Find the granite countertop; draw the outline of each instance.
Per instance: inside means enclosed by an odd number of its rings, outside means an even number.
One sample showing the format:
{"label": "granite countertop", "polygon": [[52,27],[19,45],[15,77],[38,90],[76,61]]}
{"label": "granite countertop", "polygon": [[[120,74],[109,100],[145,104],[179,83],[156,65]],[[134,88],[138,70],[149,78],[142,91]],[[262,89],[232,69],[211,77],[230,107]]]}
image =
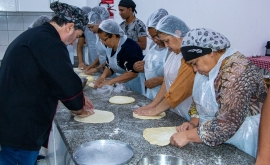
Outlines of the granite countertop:
{"label": "granite countertop", "polygon": [[[130,91],[119,93],[113,93],[110,95],[93,94],[93,89],[87,86],[84,90],[85,95],[88,96],[93,103],[96,109],[105,110],[113,112],[115,116],[114,120],[110,123],[98,124],[94,124],[80,123],[74,120],[70,113],[62,103],[60,103],[54,120],[57,127],[71,156],[73,153],[74,149],[84,143],[96,140],[118,140],[128,144],[134,149],[134,155],[130,161],[125,164],[134,165],[143,157],[149,155],[161,154],[177,156],[185,160],[188,164],[213,165],[219,164],[220,161],[224,165],[231,165],[235,164],[240,165],[253,165],[256,159],[241,151],[232,145],[224,144],[215,147],[211,147],[204,144],[190,143],[182,148],[178,148],[174,146],[170,145],[162,147],[156,145],[152,145],[145,140],[142,135],[145,128],[173,126],[177,126],[186,121],[176,114],[170,111],[166,111],[166,115],[164,118],[157,120],[143,120],[134,118],[132,113],[137,107],[145,105],[152,101],[136,92]],[[133,103],[124,105],[118,105],[109,103],[109,98],[115,95],[131,96],[137,100]]]}

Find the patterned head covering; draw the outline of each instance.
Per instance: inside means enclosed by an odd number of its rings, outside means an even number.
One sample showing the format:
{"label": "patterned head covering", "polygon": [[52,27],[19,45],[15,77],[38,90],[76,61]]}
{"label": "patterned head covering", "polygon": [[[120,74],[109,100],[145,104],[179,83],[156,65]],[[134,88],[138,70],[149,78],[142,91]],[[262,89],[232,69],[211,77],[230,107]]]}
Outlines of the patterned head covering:
{"label": "patterned head covering", "polygon": [[88,24],[93,24],[98,25],[103,21],[107,19],[109,19],[110,16],[108,10],[103,7],[97,6],[91,9],[93,10],[88,14],[88,18],[89,20]]}
{"label": "patterned head covering", "polygon": [[103,21],[102,22],[99,26],[99,28],[103,31],[107,33],[113,34],[117,34],[121,36],[124,36],[124,32],[118,23],[113,20],[109,19]]}
{"label": "patterned head covering", "polygon": [[156,27],[160,19],[169,14],[168,13],[165,9],[159,8],[161,9],[159,9],[153,13],[151,15],[148,19],[148,20],[146,24],[147,27],[157,28]]}
{"label": "patterned head covering", "polygon": [[119,6],[124,6],[122,7],[132,8],[132,12],[133,10],[137,15],[137,12],[135,8],[136,8],[136,4],[131,0],[120,0],[118,7]]}
{"label": "patterned head covering", "polygon": [[168,15],[162,18],[161,18],[156,27],[156,31],[157,30],[164,33],[171,35],[178,38],[184,37],[186,33],[190,30],[186,24],[185,23],[185,22],[180,19],[179,18],[172,15]]}
{"label": "patterned head covering", "polygon": [[223,35],[219,33],[209,29],[201,28],[190,30],[187,34],[183,39],[181,47],[181,51],[185,60],[188,61],[202,56],[210,53],[230,47],[230,41]]}
{"label": "patterned head covering", "polygon": [[74,25],[75,27],[84,31],[85,28],[88,22],[88,18],[86,13],[81,9],[80,8],[56,1],[50,4],[50,8],[54,11],[55,15],[56,16],[67,21],[67,22],[74,23]]}

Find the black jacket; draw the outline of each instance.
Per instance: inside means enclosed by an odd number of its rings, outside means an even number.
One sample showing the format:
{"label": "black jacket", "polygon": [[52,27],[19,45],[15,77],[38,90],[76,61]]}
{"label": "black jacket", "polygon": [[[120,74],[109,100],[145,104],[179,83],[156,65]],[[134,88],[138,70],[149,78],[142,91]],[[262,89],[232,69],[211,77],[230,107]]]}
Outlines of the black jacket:
{"label": "black jacket", "polygon": [[4,145],[10,147],[28,150],[39,150],[41,146],[49,135],[52,122],[57,106],[58,100],[61,100],[64,105],[69,109],[74,110],[82,109],[84,103],[84,99],[81,80],[73,70],[72,66],[66,46],[61,40],[59,35],[55,28],[47,22],[39,27],[33,28],[24,32],[20,35],[8,46],[1,64],[0,71],[0,145]]}

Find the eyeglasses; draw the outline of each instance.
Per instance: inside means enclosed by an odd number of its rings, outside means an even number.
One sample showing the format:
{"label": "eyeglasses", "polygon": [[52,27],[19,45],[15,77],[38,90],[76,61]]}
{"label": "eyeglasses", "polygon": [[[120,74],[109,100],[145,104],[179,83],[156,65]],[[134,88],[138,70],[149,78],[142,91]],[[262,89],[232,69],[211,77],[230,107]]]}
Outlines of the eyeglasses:
{"label": "eyeglasses", "polygon": [[106,42],[109,38],[108,36],[107,38],[103,40],[100,38],[99,40],[102,42]]}
{"label": "eyeglasses", "polygon": [[148,38],[152,40],[156,39],[157,40],[161,40],[158,36],[157,34],[153,36],[149,35],[147,35]]}

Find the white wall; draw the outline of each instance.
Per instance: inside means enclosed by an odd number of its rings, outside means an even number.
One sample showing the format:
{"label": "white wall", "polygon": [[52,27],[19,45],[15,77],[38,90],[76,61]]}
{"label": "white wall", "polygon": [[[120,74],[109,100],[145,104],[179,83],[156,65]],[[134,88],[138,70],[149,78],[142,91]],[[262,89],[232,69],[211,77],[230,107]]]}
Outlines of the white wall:
{"label": "white wall", "polygon": [[[152,12],[159,8],[163,8],[167,10],[169,14],[174,15],[185,21],[190,28],[205,27],[219,32],[223,34],[231,41],[232,47],[239,50],[247,56],[258,55],[264,55],[266,42],[270,40],[270,12],[269,8],[270,4],[270,0],[259,0],[255,1],[251,0],[134,0],[137,6],[136,8],[137,12],[137,18],[138,18],[145,22]],[[87,0],[87,4],[91,7],[97,6],[101,0]],[[115,13],[115,20],[120,23],[122,20],[117,11]],[[119,0],[115,0],[114,8],[118,9]]]}

